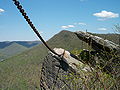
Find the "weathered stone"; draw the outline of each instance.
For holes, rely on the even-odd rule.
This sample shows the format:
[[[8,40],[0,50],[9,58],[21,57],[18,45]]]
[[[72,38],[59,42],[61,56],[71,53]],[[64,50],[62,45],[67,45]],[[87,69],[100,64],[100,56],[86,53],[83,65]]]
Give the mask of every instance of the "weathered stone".
[[[104,40],[104,39],[97,36],[94,36],[90,34],[83,32],[79,31],[74,33],[78,36],[79,39],[87,43],[95,50],[101,52],[101,51],[105,51],[109,53],[119,54],[120,56],[120,46],[108,40]]]
[[[69,68],[68,64],[64,63],[66,62],[59,61],[62,59],[53,56],[50,52],[46,57],[43,63],[42,67],[42,71],[40,72],[42,72],[41,76],[42,74],[41,79],[41,88],[45,90],[52,90],[54,87],[54,90],[58,90],[63,87],[65,83],[63,82],[65,82],[64,79],[60,78],[63,80],[59,80],[61,79],[57,77],[59,76],[59,77],[64,75],[62,74],[66,75],[64,74],[68,74]]]

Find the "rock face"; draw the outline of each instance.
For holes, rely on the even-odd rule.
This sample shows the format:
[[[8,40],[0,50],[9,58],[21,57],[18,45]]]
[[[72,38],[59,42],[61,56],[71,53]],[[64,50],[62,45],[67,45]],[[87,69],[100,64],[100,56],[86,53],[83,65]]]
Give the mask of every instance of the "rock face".
[[[66,62],[61,61],[61,59],[53,56],[50,52],[46,57],[43,64],[41,78],[41,85],[40,85],[42,89],[47,90],[52,90],[54,87],[54,90],[58,90],[62,88],[65,84],[66,81],[65,80],[63,76],[64,75],[68,74],[69,72],[69,68],[68,64],[64,63]]]
[[[94,36],[90,34],[84,32],[78,31],[79,32],[75,32],[75,33],[79,39],[89,44],[89,46],[90,46],[95,50],[101,52],[101,51],[105,51],[109,53],[119,54],[120,56],[120,46],[108,40],[104,40],[103,38],[96,36]]]

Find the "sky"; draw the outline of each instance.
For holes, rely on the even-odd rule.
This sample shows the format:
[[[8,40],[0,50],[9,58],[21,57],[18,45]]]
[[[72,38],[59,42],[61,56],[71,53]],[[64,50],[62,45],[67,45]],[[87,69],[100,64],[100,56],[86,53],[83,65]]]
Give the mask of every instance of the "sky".
[[[120,22],[120,0],[19,0],[25,10],[33,23],[40,33],[42,37],[46,40],[50,39],[53,36],[63,30],[66,30],[74,32],[77,31],[86,31],[95,33],[114,33],[114,32],[113,28],[115,24],[119,24]],[[16,7],[13,3],[12,0],[0,0],[0,41],[25,41],[30,40],[28,41],[38,40],[37,36],[35,35],[22,16],[19,12]]]

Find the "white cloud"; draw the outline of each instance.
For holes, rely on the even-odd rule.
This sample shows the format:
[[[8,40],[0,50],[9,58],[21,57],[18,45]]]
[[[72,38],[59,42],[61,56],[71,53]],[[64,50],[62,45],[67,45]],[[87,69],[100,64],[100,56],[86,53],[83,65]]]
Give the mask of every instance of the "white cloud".
[[[72,28],[76,27],[73,25],[69,25],[65,26],[61,26],[62,29]]]
[[[4,10],[0,8],[0,13],[4,12]]]
[[[105,31],[108,29],[106,28],[98,28],[98,30]]]
[[[119,14],[117,13],[109,12],[104,10],[99,13],[95,13],[93,14],[94,16],[102,18],[103,19],[98,19],[100,20],[104,20],[110,18],[115,18],[119,17]]]
[[[69,27],[67,26],[61,26],[62,29],[67,29]]]
[[[73,25],[68,25],[69,29],[70,28],[76,27]]]

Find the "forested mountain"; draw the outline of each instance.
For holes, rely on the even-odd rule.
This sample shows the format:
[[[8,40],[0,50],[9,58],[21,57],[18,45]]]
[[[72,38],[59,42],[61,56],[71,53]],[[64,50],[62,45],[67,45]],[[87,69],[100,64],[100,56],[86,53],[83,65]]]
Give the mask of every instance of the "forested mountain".
[[[0,61],[6,59],[10,57],[18,54],[26,50],[28,50],[28,49],[40,44],[42,43],[39,41],[10,41],[12,42],[7,41],[5,42],[0,42]]]
[[[28,48],[35,46],[41,43],[40,41],[3,41],[5,42],[0,42],[0,49],[2,49],[14,43],[15,43],[19,44]]]
[[[42,44],[39,45],[28,50],[16,56],[10,58],[2,62],[0,62],[0,87],[4,89],[12,89],[10,90],[17,89],[21,90],[32,89],[30,90],[36,89],[40,89],[40,72],[41,64],[43,60],[43,58],[47,55],[48,51],[44,45]],[[57,47],[59,48],[63,48],[69,51],[71,51],[75,49],[79,49],[86,48],[87,44],[82,43],[73,32],[67,31],[64,30],[54,36],[49,40],[47,42],[49,46],[53,48]],[[106,39],[113,40],[113,42],[114,42],[118,43],[118,39],[117,35],[113,34],[107,34],[109,35],[103,34],[97,36],[105,37]],[[95,35],[97,35],[96,33]]]

